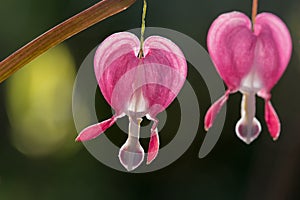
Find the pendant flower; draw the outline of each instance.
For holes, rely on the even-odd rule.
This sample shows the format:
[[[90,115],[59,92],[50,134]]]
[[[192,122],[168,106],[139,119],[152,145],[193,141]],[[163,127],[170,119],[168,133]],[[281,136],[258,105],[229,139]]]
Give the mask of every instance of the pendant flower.
[[[89,126],[82,131],[76,139],[76,141],[83,141],[90,140],[98,136],[115,123],[117,119],[126,115],[129,117],[129,124],[128,139],[119,151],[119,158],[122,165],[129,171],[133,170],[141,164],[144,158],[144,151],[139,141],[140,131],[140,124],[144,116],[153,122],[148,150],[147,161],[149,165],[155,158],[159,150],[159,139],[157,127],[158,123],[157,114],[165,110],[178,94],[184,83],[187,73],[187,64],[184,56],[181,50],[171,41],[165,38],[158,36],[152,36],[141,42],[134,34],[127,32],[120,32],[112,35],[105,39],[97,49],[94,59],[94,69],[98,84],[103,95],[106,100],[115,111],[115,114],[109,119],[97,124]]]
[[[220,16],[214,21],[209,30],[207,40],[208,51],[219,74],[224,81],[228,88],[224,96],[223,96],[210,107],[205,117],[205,129],[207,130],[212,126],[217,114],[228,98],[230,94],[239,91],[243,94],[243,98],[241,108],[241,119],[237,122],[235,130],[238,137],[248,144],[258,137],[261,130],[260,122],[255,117],[255,94],[263,98],[265,102],[265,120],[271,136],[275,141],[279,136],[280,132],[280,121],[270,101],[271,97],[270,91],[280,78],[288,65],[291,56],[292,46],[290,34],[285,24],[276,16],[270,13],[262,13],[257,16],[253,25],[247,16],[239,12],[230,12]]]

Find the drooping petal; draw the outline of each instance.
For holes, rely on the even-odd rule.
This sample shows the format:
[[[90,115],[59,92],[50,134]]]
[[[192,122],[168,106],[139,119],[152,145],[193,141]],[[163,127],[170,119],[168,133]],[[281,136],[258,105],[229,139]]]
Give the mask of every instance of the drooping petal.
[[[229,12],[231,13],[222,14],[214,21],[209,30],[207,38],[207,45],[209,53],[216,68],[218,72],[230,90],[231,89],[235,90],[239,88],[242,78],[250,72],[254,57],[254,50],[256,41],[256,37],[254,35],[251,30],[251,22],[249,18],[242,13],[238,12]]]
[[[288,29],[283,21],[275,15],[270,13],[262,13],[258,15],[257,14],[254,32],[258,39],[257,43],[256,52],[256,62],[259,66],[258,71],[264,84],[264,89],[268,91],[274,86],[282,75],[286,68],[289,62],[291,56],[292,48],[292,43],[290,34]]]
[[[95,138],[101,134],[107,129],[113,125],[116,121],[117,119],[118,118],[114,116],[104,121],[100,123],[99,123],[89,126],[80,132],[80,133],[75,140],[78,141],[85,141],[90,140]]]
[[[158,124],[158,119],[157,119],[154,117],[152,117],[148,114],[146,115],[147,119],[152,120],[154,122],[153,125],[151,129],[151,134],[148,148],[147,163],[148,164],[150,164],[156,157],[158,153],[159,149],[159,143],[160,145],[159,139],[157,126]]]
[[[276,112],[271,103],[269,100],[266,100],[265,103],[265,120],[270,134],[273,139],[273,140],[277,140],[279,136],[280,132],[280,121],[276,113]]]
[[[159,149],[159,139],[157,127],[155,130],[151,131],[151,135],[148,149],[147,164],[149,164],[157,157]]]
[[[206,131],[212,126],[215,119],[217,115],[220,111],[222,107],[228,99],[230,92],[230,90],[227,90],[225,94],[212,105],[207,112],[205,116],[204,123],[205,129]]]

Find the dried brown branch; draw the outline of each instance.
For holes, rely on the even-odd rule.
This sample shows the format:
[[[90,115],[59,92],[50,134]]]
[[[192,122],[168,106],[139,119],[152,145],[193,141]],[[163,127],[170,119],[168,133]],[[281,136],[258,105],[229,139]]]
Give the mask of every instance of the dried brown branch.
[[[257,13],[258,7],[258,0],[253,0],[252,7],[252,31],[254,31],[254,27]]]
[[[58,25],[41,35],[18,50],[0,62],[0,83],[2,82],[26,64],[52,47],[64,41],[74,35],[103,20],[124,10],[133,4],[137,0],[103,0],[78,14],[72,17]]]

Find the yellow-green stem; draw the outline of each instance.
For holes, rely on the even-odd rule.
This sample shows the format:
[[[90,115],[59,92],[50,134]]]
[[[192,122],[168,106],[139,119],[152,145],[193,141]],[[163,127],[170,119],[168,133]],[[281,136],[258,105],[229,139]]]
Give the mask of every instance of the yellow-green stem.
[[[141,31],[140,44],[140,50],[138,56],[140,58],[142,58],[144,56],[143,51],[144,36],[145,28],[145,20],[147,7],[147,3],[146,0],[144,0],[143,10],[142,17]]]

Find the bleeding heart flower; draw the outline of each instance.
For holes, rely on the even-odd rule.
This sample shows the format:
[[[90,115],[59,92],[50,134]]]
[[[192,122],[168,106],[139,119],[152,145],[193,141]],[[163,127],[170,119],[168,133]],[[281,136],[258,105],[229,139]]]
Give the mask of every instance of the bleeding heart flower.
[[[142,48],[139,40],[134,34],[126,32],[120,32],[112,35],[105,39],[97,49],[94,59],[94,68],[96,77],[101,91],[106,100],[116,112],[113,117],[105,121],[88,127],[83,130],[76,139],[76,141],[84,141],[92,139],[98,136],[115,123],[117,119],[126,115],[129,117],[129,128],[128,139],[119,151],[119,158],[122,165],[129,171],[134,169],[142,163],[144,156],[144,151],[139,142],[140,123],[145,115],[148,119],[154,121],[151,131],[151,135],[148,149],[147,164],[151,163],[157,155],[159,148],[159,140],[157,126],[158,125],[157,114],[165,110],[178,94],[184,83],[187,73],[187,64],[184,56],[180,49],[171,41],[165,38],[158,36],[152,36],[148,38],[142,44]]]
[[[241,111],[241,117],[236,126],[236,133],[239,138],[248,144],[258,137],[261,130],[261,126],[259,122],[255,117],[255,96],[256,94],[265,100],[265,120],[271,136],[275,140],[279,137],[280,129],[280,121],[270,101],[271,97],[270,91],[280,78],[285,70],[290,59],[292,47],[291,38],[290,34],[285,24],[276,16],[270,13],[262,13],[257,16],[253,25],[249,18],[241,12],[231,12],[222,15],[217,18],[210,27],[207,39],[208,50],[219,74],[226,84],[228,89],[224,95],[210,107],[205,117],[205,129],[207,130],[212,126],[217,114],[228,98],[230,93],[240,91],[243,95]]]

